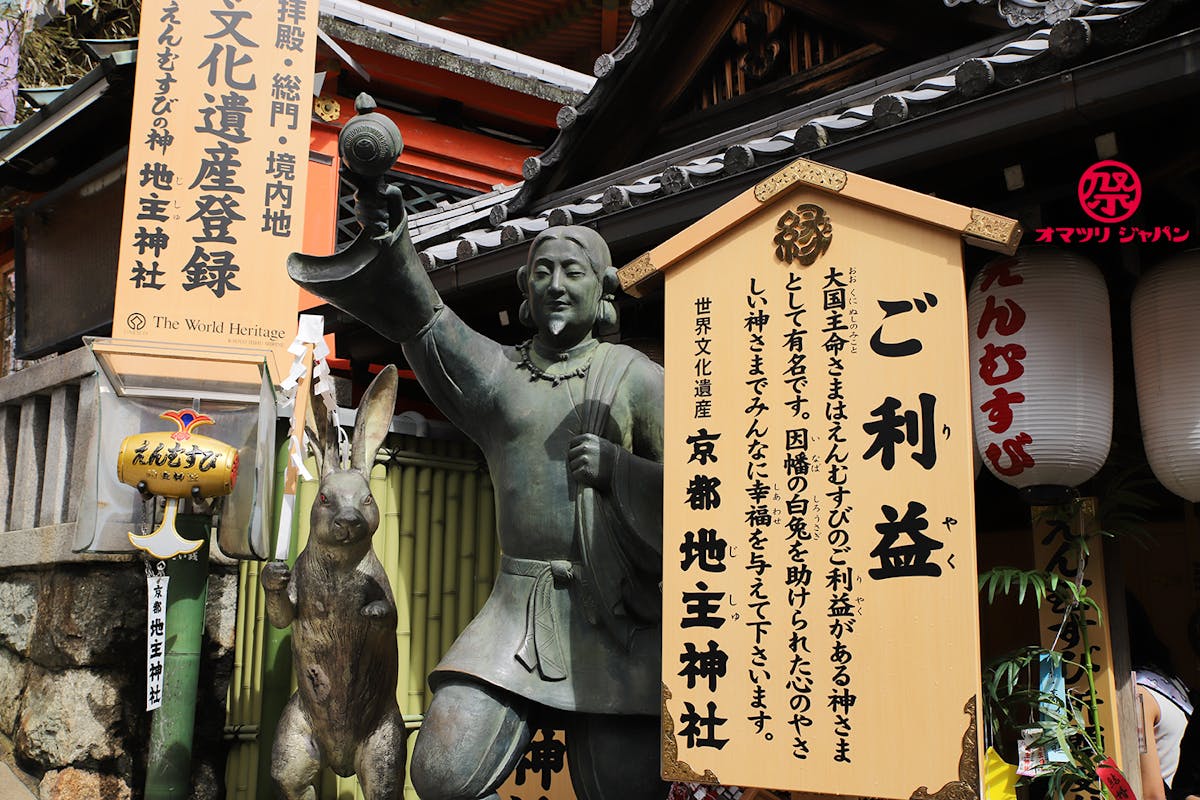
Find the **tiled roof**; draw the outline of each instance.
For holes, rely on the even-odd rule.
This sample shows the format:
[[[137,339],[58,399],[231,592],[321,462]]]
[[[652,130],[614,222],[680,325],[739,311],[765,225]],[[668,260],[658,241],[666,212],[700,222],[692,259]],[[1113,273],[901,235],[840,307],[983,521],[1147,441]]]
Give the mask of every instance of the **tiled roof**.
[[[594,78],[539,59],[409,18],[356,0],[320,0],[320,12],[324,16],[356,25],[408,43],[427,52],[440,63],[449,56],[459,59],[458,68],[474,63],[540,82],[574,95],[589,91],[595,83]]]
[[[1088,12],[1101,3],[1091,2],[1087,0],[944,0],[945,5],[952,6],[973,2],[981,4],[990,4],[996,1],[996,12],[1014,28],[1029,24],[1054,24],[1070,17]]]
[[[557,202],[540,205],[532,196],[530,173],[537,174],[539,160],[562,157],[569,151],[571,129],[592,109],[608,78],[636,46],[640,26],[653,23],[653,11],[643,10],[626,40],[612,54],[597,61],[598,83],[577,107],[565,107],[560,114],[560,135],[545,153],[526,162],[526,182],[410,219],[414,242],[427,269],[433,270],[530,239],[548,226],[586,222],[669,195],[681,193],[739,172],[816,153],[828,146],[1052,74],[1071,65],[1131,46],[1145,38],[1181,0],[1119,0],[1106,3],[1074,2],[1069,15],[1041,28],[859,85],[777,115],[730,136],[716,137],[577,187],[574,192],[556,192]],[[1048,3],[1021,0],[1027,7],[1054,5],[1060,15],[1072,0]],[[537,209],[513,213],[510,208]]]

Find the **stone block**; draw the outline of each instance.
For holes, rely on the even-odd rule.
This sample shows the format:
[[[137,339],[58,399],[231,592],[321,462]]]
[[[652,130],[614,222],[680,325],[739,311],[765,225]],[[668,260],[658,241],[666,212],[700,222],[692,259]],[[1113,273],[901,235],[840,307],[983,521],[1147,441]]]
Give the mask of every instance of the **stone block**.
[[[4,648],[0,648],[0,731],[6,736],[12,737],[22,695],[24,691],[29,669],[29,662],[18,655]]]
[[[234,648],[236,635],[238,592],[238,574],[236,568],[228,572],[214,570],[210,575],[205,613],[205,634],[215,647],[216,651],[213,655],[218,658]]]
[[[12,474],[14,480],[8,527],[9,532],[36,527],[43,483],[44,457],[46,451],[50,409],[49,398],[41,396],[30,396],[22,399],[15,467]]]
[[[40,580],[34,573],[8,573],[0,576],[0,643],[23,655],[29,654],[38,610],[40,587]]]
[[[128,689],[125,678],[116,673],[102,673],[81,669],[52,672],[32,664],[26,690],[23,697],[13,738],[17,757],[48,770],[79,764],[94,764],[118,758],[125,753],[123,745],[126,725],[123,716]]]
[[[68,768],[61,770],[52,770],[44,776],[39,788],[39,800],[131,800],[132,792],[128,783],[120,777],[73,768]]]
[[[42,494],[39,505],[38,526],[54,525],[66,521],[65,513],[68,502],[71,465],[74,460],[72,451],[75,441],[75,432],[78,401],[77,386],[64,385],[54,388],[51,393],[46,446],[43,456],[43,471]]]
[[[53,667],[80,666],[98,667],[130,664],[144,649],[145,603],[145,581],[139,565],[116,565],[101,567],[62,567],[49,576],[31,652],[34,660],[41,665]]]

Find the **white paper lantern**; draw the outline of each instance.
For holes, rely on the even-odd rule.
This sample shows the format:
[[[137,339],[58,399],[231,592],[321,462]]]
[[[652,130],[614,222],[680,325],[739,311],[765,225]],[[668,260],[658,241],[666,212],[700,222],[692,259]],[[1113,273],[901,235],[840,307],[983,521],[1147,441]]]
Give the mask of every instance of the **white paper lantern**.
[[[1169,260],[1143,276],[1133,294],[1131,314],[1133,349],[1138,405],[1145,448],[1150,466],[1160,483],[1176,494],[1192,502],[1200,502],[1200,251],[1189,251]]]
[[[1049,248],[1021,249],[1015,257],[995,260],[973,281],[968,298],[969,334],[972,374],[972,407],[977,446],[989,471],[1014,487],[1029,490],[1033,501],[1046,496],[1041,487],[1075,487],[1092,477],[1105,462],[1111,442],[1113,382],[1111,334],[1108,295],[1103,275],[1093,263],[1078,255]]]

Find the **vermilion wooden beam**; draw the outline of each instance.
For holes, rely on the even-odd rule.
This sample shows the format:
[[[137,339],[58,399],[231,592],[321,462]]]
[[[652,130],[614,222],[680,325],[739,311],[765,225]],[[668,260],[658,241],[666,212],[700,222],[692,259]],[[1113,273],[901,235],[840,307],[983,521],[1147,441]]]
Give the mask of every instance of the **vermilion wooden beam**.
[[[466,107],[480,110],[501,118],[549,129],[556,128],[556,115],[562,104],[524,94],[477,79],[451,73],[444,69],[399,58],[348,42],[343,42],[343,47],[372,75],[372,85],[388,84],[439,99],[444,98],[462,102]],[[376,90],[380,97],[386,97],[386,92]]]
[[[397,166],[403,172],[480,191],[487,191],[497,184],[511,184],[521,180],[521,169],[524,159],[536,152],[533,148],[517,145],[382,108],[376,110],[394,119],[404,138],[404,148]],[[341,116],[337,122],[339,128],[354,115],[353,99],[340,96]]]
[[[619,19],[619,5],[618,0],[603,0],[601,19],[601,51],[607,53],[613,52],[617,45],[617,39]]]

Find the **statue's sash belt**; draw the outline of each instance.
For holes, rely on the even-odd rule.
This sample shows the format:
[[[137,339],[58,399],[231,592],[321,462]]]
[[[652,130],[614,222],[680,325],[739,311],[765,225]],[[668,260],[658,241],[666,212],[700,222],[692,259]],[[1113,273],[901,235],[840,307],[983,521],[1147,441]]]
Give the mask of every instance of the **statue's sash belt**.
[[[565,590],[580,574],[580,565],[566,560],[547,561],[515,558],[507,555],[502,555],[500,569],[505,573],[534,578],[534,585],[527,600],[525,634],[514,657],[529,671],[537,670],[544,680],[558,681],[567,678],[567,663],[560,639],[560,622],[552,594],[556,590]]]

